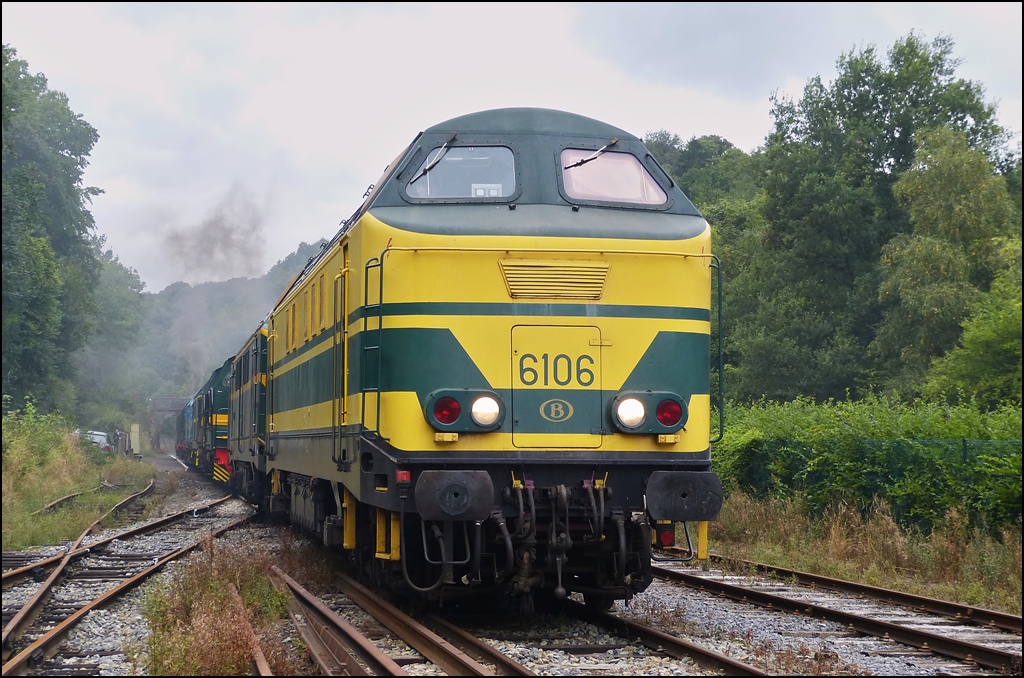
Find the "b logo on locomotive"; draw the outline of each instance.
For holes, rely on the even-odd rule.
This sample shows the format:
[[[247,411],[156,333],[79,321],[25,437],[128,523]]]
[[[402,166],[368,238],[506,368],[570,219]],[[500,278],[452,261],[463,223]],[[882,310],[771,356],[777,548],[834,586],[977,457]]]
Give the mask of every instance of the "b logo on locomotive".
[[[559,423],[568,420],[573,416],[574,410],[572,405],[567,401],[560,399],[550,399],[541,404],[539,410],[540,414],[544,419],[555,423]]]

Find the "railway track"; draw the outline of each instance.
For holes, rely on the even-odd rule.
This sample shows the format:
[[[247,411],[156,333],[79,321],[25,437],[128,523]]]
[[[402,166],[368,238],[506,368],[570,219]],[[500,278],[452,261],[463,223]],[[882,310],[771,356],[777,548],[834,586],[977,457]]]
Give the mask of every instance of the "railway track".
[[[426,617],[427,623],[438,626],[448,638],[457,643],[461,640],[485,645],[488,649],[522,662],[531,672],[524,675],[680,675],[712,673],[731,675],[765,675],[759,669],[721,654],[709,648],[663,632],[646,624],[602,612],[596,612],[575,601],[556,604],[552,614],[541,613],[527,618],[513,617],[489,612]],[[473,647],[464,647],[468,652],[473,653]]]
[[[28,577],[39,577],[41,573],[56,567],[65,558],[85,553],[91,545],[87,546],[83,544],[105,519],[119,512],[130,512],[135,506],[136,501],[150,493],[155,486],[152,480],[146,488],[124,499],[87,527],[75,542],[65,542],[56,546],[35,551],[3,553],[3,566],[2,583],[4,590]],[[5,628],[4,635],[5,644],[8,633]],[[4,622],[6,628],[6,618]]]
[[[430,663],[445,675],[534,675],[526,669],[481,641],[459,643],[470,646],[483,663],[477,661],[440,635],[345,575],[338,575],[338,586],[343,593],[325,596],[326,601],[313,595],[275,566],[273,574],[293,597],[289,602],[289,611],[321,671],[326,675],[409,675],[403,666]],[[357,607],[365,616],[351,624],[337,610],[348,606]],[[450,631],[453,626],[442,623],[438,624]],[[385,638],[389,632],[394,638]]]
[[[530,641],[506,632],[509,618],[489,613],[472,617],[477,623],[467,627],[450,615],[426,614],[413,618],[348,576],[336,575],[337,593],[314,597],[276,567],[274,575],[293,597],[288,608],[311,653],[325,675],[406,675],[405,667],[418,664],[417,674],[530,676],[539,674],[513,657],[517,650],[530,657]],[[673,673],[693,671],[693,665],[703,671],[723,672],[729,675],[765,675],[758,669],[640,623],[593,611],[578,603],[568,603],[560,617],[534,623],[528,630],[547,637],[536,646],[546,655],[569,657],[563,663],[543,661],[541,671],[553,675],[584,670],[597,675],[620,675],[625,672],[643,673],[634,662],[668,662],[662,667]],[[607,642],[579,642],[579,631],[562,643],[551,641],[564,626],[567,616],[575,626],[595,625],[613,635]],[[671,666],[684,658],[686,666]]]
[[[964,623],[997,628],[1018,634],[1022,633],[1022,616],[1010,614],[873,586],[749,561],[723,558],[717,555],[711,555],[710,560],[721,565],[725,569],[752,572],[777,580],[785,580],[801,586],[835,591],[886,602],[945,617]]]
[[[891,641],[920,650],[922,656],[934,654],[952,658],[973,666],[1004,672],[1020,674],[1021,668],[1021,635],[1012,628],[1019,628],[1020,618],[991,612],[903,594],[867,586],[763,566],[763,578],[735,575],[722,571],[701,571],[654,567],[655,577],[742,603],[759,606],[764,609],[839,623],[852,634]],[[983,627],[977,625],[982,618],[988,621]],[[776,571],[775,578],[767,578],[770,571]],[[758,571],[755,563],[751,569]]]
[[[216,536],[251,519],[252,511],[226,504],[231,495],[132,528],[84,547],[80,545],[88,533],[88,529],[59,560],[44,583],[37,586],[30,582],[10,586],[4,593],[4,656],[3,675],[23,674],[33,667],[46,674],[63,672],[60,664],[47,664],[46,660],[58,653],[58,647],[69,630],[92,610],[108,604],[166,564],[195,548],[207,534]],[[52,564],[41,565],[36,561],[4,573],[6,580]]]

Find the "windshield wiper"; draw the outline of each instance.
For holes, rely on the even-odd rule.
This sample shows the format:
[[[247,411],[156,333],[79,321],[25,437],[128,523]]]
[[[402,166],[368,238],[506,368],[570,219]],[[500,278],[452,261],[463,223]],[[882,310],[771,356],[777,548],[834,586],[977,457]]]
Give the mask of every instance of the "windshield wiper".
[[[614,145],[618,142],[618,138],[613,138],[612,140],[591,155],[563,168],[565,170],[581,166],[595,159],[604,153],[610,147]]]
[[[457,134],[453,134],[442,146],[432,160],[409,181],[409,185],[410,185],[429,172],[432,168],[438,164],[446,152],[448,147],[456,138]]]

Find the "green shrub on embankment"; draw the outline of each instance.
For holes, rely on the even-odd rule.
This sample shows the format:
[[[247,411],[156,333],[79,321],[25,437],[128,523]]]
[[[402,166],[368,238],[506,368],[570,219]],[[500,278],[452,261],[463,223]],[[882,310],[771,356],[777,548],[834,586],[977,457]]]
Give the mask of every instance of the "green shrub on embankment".
[[[713,448],[713,461],[728,491],[737,489],[756,498],[800,499],[814,517],[840,505],[855,507],[866,513],[876,500],[886,502],[898,524],[929,531],[953,508],[966,512],[972,525],[991,528],[1015,524],[1021,517],[1021,407],[1010,404],[988,412],[970,404],[951,406],[920,402],[906,404],[890,398],[871,398],[854,402],[829,402],[819,405],[808,400],[727,407],[726,437]]]
[[[22,411],[5,411],[2,418],[2,547],[5,551],[75,539],[90,524],[128,495],[142,489],[155,474],[154,467],[108,452],[103,452],[75,436],[73,427],[57,414],[39,414],[30,402]],[[51,511],[31,515],[56,499],[78,492],[85,493]],[[114,490],[102,487],[103,482],[118,487]]]

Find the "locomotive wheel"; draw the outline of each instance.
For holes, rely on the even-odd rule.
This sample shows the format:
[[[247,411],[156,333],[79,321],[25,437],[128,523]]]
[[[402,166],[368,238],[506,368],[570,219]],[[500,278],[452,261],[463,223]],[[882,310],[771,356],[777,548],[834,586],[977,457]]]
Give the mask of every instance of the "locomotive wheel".
[[[607,612],[614,604],[615,600],[612,596],[593,593],[583,593],[585,605],[588,610],[599,612]]]

